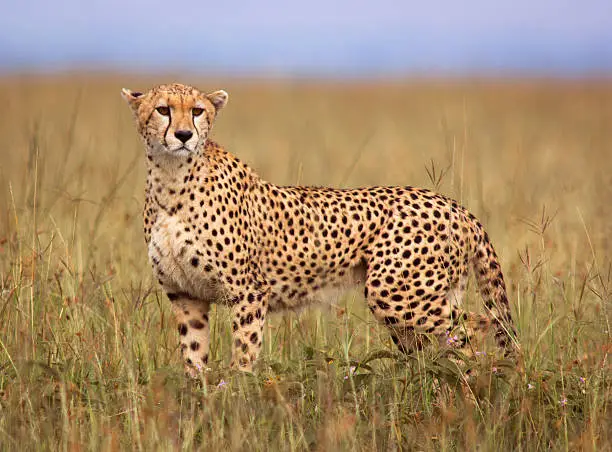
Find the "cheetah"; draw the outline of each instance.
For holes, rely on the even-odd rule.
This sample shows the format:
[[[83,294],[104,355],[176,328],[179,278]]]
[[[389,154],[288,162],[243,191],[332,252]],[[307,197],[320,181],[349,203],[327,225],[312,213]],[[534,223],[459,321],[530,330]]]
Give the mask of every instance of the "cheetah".
[[[181,353],[187,374],[196,377],[209,361],[209,310],[212,303],[223,303],[231,308],[232,352],[231,368],[250,372],[261,350],[265,319],[270,313],[325,301],[335,292],[360,284],[372,315],[386,326],[399,350],[409,352],[422,347],[424,337],[467,349],[492,326],[494,339],[503,350],[512,350],[516,344],[504,279],[496,253],[480,221],[455,201],[424,188],[379,186],[353,189],[275,185],[260,178],[253,170],[208,137],[217,115],[227,102],[228,94],[221,90],[206,94],[191,86],[176,83],[158,86],[144,93],[122,89],[122,96],[131,108],[139,134],[146,148],[147,170],[144,217],[144,234],[153,271],[171,303],[178,325]],[[486,315],[463,311],[461,306],[470,267],[474,271],[481,296],[485,300]]]

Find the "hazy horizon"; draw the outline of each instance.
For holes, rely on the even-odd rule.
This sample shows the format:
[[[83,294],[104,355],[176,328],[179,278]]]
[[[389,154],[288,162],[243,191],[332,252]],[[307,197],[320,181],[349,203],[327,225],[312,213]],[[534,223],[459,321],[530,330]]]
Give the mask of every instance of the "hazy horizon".
[[[333,4],[318,0],[296,6],[276,0],[260,3],[229,0],[222,4],[206,4],[189,0],[168,12],[168,3],[138,0],[125,4],[116,0],[94,0],[85,4],[71,0],[51,4],[35,0],[23,0],[19,4],[5,5],[0,20],[0,72],[48,72],[70,70],[118,70],[143,72],[183,70],[202,73],[273,75],[329,75],[350,76],[432,74],[561,75],[612,75],[612,1],[595,0],[585,5],[566,0],[543,0],[535,4],[523,0],[493,3],[482,0],[473,0],[458,4],[436,1],[424,4],[383,0],[374,5],[370,2],[341,0]]]

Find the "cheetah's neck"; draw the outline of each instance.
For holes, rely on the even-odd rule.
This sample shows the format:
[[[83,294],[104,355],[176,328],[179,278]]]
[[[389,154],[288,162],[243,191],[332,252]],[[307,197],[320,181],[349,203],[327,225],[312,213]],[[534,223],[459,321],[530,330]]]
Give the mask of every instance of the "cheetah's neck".
[[[192,177],[196,166],[201,170],[203,165],[204,157],[200,155],[196,156],[174,156],[163,154],[159,154],[154,156],[148,156],[147,161],[147,168],[148,172],[146,189],[147,193],[147,203],[166,210],[170,210],[177,199],[177,195],[181,194],[187,184]]]

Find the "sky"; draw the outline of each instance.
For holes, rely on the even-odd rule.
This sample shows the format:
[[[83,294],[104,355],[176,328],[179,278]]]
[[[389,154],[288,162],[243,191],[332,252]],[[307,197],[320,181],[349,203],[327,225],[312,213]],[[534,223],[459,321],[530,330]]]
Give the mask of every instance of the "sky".
[[[0,72],[43,72],[85,69],[145,72],[183,70],[201,73],[230,74],[354,76],[453,74],[612,75],[612,0],[446,0],[396,1],[390,0],[310,0],[306,1],[274,0],[161,1],[150,0],[0,0]]]

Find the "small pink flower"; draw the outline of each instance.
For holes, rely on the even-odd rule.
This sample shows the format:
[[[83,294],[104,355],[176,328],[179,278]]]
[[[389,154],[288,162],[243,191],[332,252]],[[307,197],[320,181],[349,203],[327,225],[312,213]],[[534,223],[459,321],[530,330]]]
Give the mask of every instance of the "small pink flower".
[[[346,380],[351,376],[354,375],[354,374],[356,370],[356,366],[350,366],[349,370],[349,374],[344,376],[343,379]]]
[[[563,398],[562,398],[559,402],[562,407],[565,407],[567,404],[567,398],[565,397]]]
[[[527,388],[528,390],[532,390],[534,389],[534,385],[533,385],[530,383],[528,383]]]
[[[228,384],[222,379],[219,383],[218,382],[217,388],[222,389]]]
[[[447,339],[446,341],[447,345],[452,345],[458,342],[459,340],[458,336],[456,335],[455,335],[451,337],[449,332],[447,330],[446,335]]]

